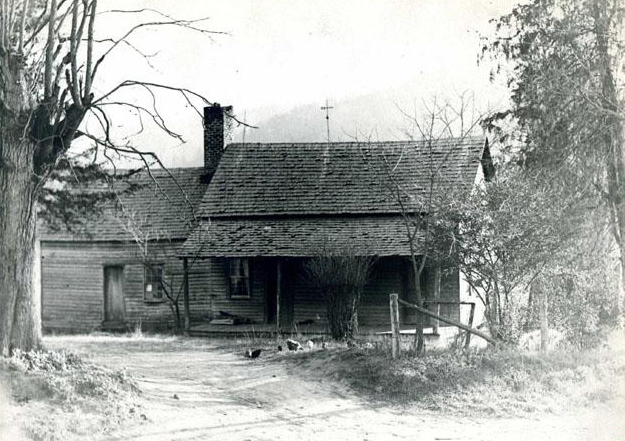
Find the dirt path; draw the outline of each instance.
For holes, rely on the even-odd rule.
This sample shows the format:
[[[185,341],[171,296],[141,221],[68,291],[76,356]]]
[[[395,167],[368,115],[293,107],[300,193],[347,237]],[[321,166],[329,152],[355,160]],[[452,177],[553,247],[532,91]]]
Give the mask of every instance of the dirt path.
[[[205,340],[185,340],[56,337],[45,339],[49,347],[75,351],[89,360],[117,369],[126,368],[136,378],[143,393],[141,410],[147,418],[142,422],[108,438],[118,440],[316,440],[497,440],[612,440],[625,440],[625,403],[589,410],[580,411],[573,415],[538,415],[534,418],[517,418],[495,419],[482,416],[475,418],[450,416],[439,413],[417,413],[404,408],[392,408],[370,405],[334,381],[303,378],[285,364],[262,360],[249,360]]]

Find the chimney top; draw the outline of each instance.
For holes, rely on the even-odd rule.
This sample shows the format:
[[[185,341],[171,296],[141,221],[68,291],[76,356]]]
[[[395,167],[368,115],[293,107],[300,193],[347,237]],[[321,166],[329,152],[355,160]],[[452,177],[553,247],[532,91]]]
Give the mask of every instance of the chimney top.
[[[205,170],[202,178],[204,182],[209,182],[217,168],[225,146],[225,140],[230,133],[229,126],[225,118],[232,112],[232,106],[227,106],[223,107],[218,103],[213,103],[212,105],[204,107],[204,166]]]

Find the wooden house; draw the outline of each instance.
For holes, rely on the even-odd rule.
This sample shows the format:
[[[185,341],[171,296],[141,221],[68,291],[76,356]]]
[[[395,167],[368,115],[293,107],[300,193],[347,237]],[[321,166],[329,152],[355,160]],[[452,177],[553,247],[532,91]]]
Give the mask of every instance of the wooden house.
[[[45,331],[89,331],[103,329],[127,329],[138,325],[154,328],[172,327],[173,321],[171,305],[158,279],[166,276],[167,287],[183,280],[181,265],[177,255],[192,225],[192,210],[198,203],[206,186],[201,180],[204,168],[186,168],[188,169],[152,170],[152,177],[143,171],[130,179],[141,186],[134,192],[108,204],[101,212],[70,231],[41,228],[41,284],[42,324]],[[199,313],[208,311],[208,307],[199,298],[193,309]],[[178,296],[179,288],[173,287],[174,294]]]
[[[201,222],[182,247],[183,259],[206,259],[208,271],[202,285],[189,284],[189,293],[202,292],[211,297],[212,314],[220,311],[246,319],[254,324],[269,324],[264,329],[278,328],[283,331],[326,329],[326,308],[319,292],[315,290],[304,269],[305,261],[319,253],[320,243],[329,242],[336,248],[356,245],[376,259],[369,282],[365,287],[358,315],[361,328],[373,330],[389,326],[389,294],[394,292],[407,301],[416,301],[404,213],[423,212],[423,203],[413,197],[416,193],[427,197],[433,172],[435,185],[431,188],[435,198],[451,191],[466,194],[483,179],[489,178],[493,170],[487,140],[483,138],[445,139],[429,142],[367,142],[232,144],[214,155],[219,164],[199,206]],[[440,301],[458,302],[469,293],[457,268],[426,267],[421,276],[421,284],[426,297],[432,299],[435,292]],[[448,304],[440,307],[441,314],[459,319],[460,306]],[[402,309],[402,323],[415,324],[416,315],[409,309]],[[197,331],[224,331],[224,326],[203,324],[195,327]],[[417,252],[425,244],[416,240]],[[400,188],[401,204],[395,191]]]
[[[402,212],[422,212],[420,202],[403,194],[400,204],[392,184],[413,189],[412,194],[426,194],[431,187],[438,195],[453,188],[467,191],[493,172],[486,138],[446,139],[433,142],[415,142],[224,144],[224,114],[232,109],[216,105],[204,109],[204,168],[172,170],[172,176],[160,171],[156,179],[159,186],[149,185],[127,197],[124,203],[158,233],[149,239],[162,271],[156,275],[170,281],[185,294],[192,332],[232,332],[243,327],[215,324],[215,317],[230,317],[249,323],[245,329],[293,331],[298,330],[324,331],[326,320],[325,304],[305,275],[304,262],[319,252],[319,244],[329,241],[336,246],[355,244],[377,259],[369,281],[365,287],[358,318],[363,329],[388,328],[389,294],[394,292],[407,301],[415,301],[409,244]],[[86,330],[116,325],[165,325],[171,322],[170,303],[159,298],[154,276],[136,255],[136,240],[121,225],[112,208],[105,217],[88,226],[89,236],[49,234],[42,237],[42,315],[44,328]],[[454,303],[464,298],[468,291],[457,268],[426,268],[420,279],[425,295]],[[439,312],[455,319],[460,315],[459,305],[444,305]],[[402,322],[415,323],[415,314],[402,309]],[[430,187],[431,170],[437,169],[436,186]],[[387,172],[389,164],[392,168],[392,183]],[[145,173],[136,179],[150,179]]]

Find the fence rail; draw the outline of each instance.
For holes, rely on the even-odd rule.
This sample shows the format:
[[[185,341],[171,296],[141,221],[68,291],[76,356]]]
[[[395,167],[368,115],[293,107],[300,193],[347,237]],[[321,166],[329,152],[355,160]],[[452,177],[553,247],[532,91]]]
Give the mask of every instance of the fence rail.
[[[432,312],[420,306],[399,299],[398,294],[392,293],[390,297],[391,330],[392,338],[391,346],[392,350],[392,357],[395,358],[399,355],[400,350],[399,341],[400,330],[399,315],[399,304],[415,309],[420,313],[435,319],[459,328],[467,332],[465,343],[465,348],[469,347],[471,333],[482,338],[488,342],[493,344],[497,344],[496,340],[484,333],[477,330],[472,327],[474,318],[475,302],[431,301],[427,301],[423,304],[432,304],[471,305],[469,320],[469,324],[465,325],[459,322]],[[416,325],[421,327],[421,324]]]

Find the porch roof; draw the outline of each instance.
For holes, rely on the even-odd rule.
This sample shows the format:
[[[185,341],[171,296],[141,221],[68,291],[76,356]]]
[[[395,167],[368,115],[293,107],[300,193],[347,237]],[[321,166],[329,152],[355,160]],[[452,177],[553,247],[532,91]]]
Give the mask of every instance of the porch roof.
[[[271,217],[241,218],[217,218],[202,221],[189,237],[182,248],[181,256],[196,257],[303,257],[316,255],[324,241],[328,241],[334,247],[354,246],[370,255],[383,256],[409,256],[410,252],[404,222],[401,216],[395,215],[384,216],[296,217],[281,218]]]

